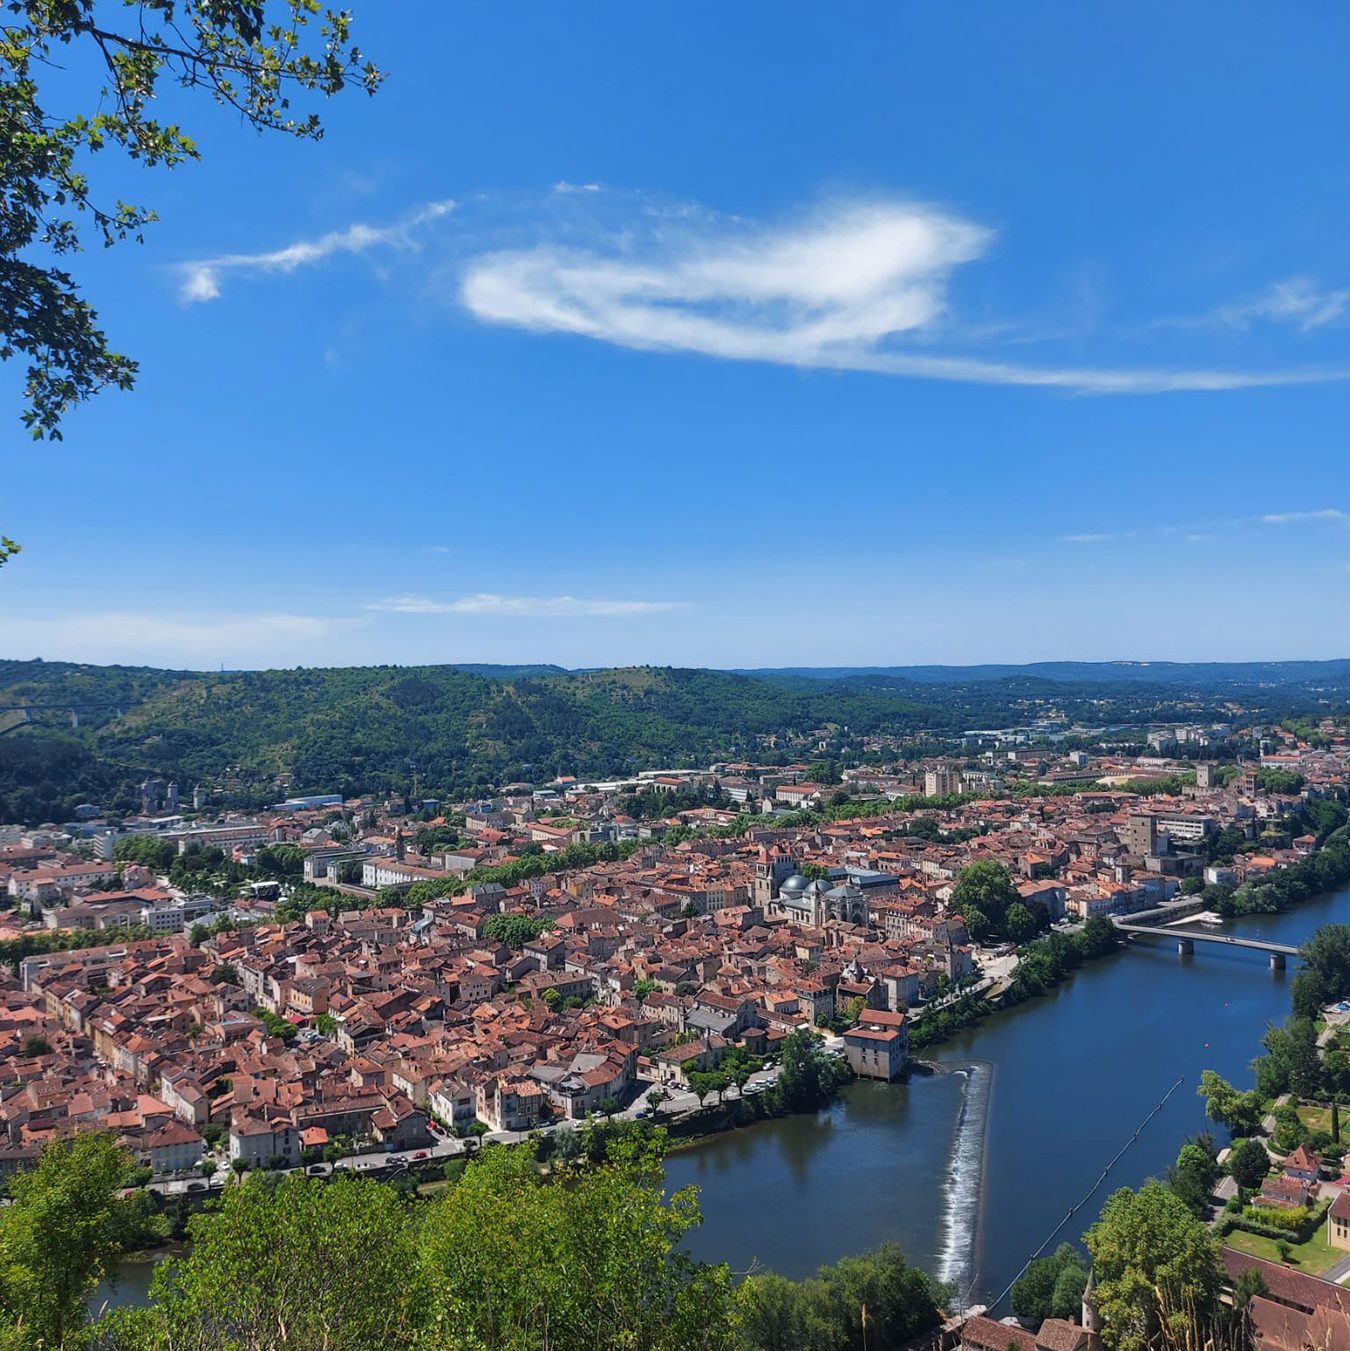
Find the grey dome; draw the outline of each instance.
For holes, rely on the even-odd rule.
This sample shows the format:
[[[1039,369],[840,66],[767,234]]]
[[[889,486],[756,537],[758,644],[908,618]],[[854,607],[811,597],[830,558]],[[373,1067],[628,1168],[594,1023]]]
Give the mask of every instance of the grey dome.
[[[783,881],[779,889],[780,896],[787,896],[794,897],[803,894],[810,884],[806,878],[795,872]]]

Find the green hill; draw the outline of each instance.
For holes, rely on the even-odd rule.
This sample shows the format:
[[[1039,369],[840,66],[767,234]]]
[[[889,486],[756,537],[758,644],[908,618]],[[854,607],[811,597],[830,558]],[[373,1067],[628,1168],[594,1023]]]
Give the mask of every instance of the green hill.
[[[1021,724],[1053,716],[1098,726],[1231,717],[1231,685],[1209,691],[1192,675],[1162,683],[1051,680],[1027,670],[983,680],[955,670],[947,684],[876,673],[824,678],[799,672],[753,675],[696,669],[642,667],[577,671],[548,667],[363,667],[208,673],[41,662],[0,661],[0,716],[21,724],[0,734],[0,820],[58,820],[86,798],[123,811],[136,808],[136,784],[148,774],[177,778],[184,789],[205,782],[223,801],[255,806],[275,800],[282,785],[300,793],[406,790],[415,777],[425,793],[453,797],[518,779],[539,781],[562,773],[597,779],[655,766],[688,766],[763,752],[762,737],[775,736],[799,758],[814,753],[816,729],[833,745],[858,750],[863,735],[955,734],[968,728]],[[1243,708],[1271,716],[1323,712],[1344,704],[1350,687],[1298,668],[1284,685],[1274,681],[1244,695]]]
[[[888,692],[849,692],[813,682],[809,690],[712,671],[646,668],[556,674],[493,676],[453,667],[370,667],[207,674],[10,662],[0,672],[0,708],[24,704],[32,707],[31,722],[0,738],[0,814],[11,819],[49,819],[83,796],[112,795],[125,809],[134,805],[134,784],[147,774],[176,777],[186,787],[204,781],[236,801],[275,801],[279,775],[297,792],[406,789],[414,776],[428,793],[459,794],[520,778],[539,779],[565,773],[597,778],[659,764],[691,765],[755,750],[759,734],[801,732],[833,722],[900,731],[924,724],[931,713]],[[71,729],[68,704],[80,712],[80,727]]]

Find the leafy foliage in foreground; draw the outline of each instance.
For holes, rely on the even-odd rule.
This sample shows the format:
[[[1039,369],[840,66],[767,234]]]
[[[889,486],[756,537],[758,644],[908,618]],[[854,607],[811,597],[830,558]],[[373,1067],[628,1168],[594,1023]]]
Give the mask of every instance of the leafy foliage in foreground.
[[[727,1266],[695,1262],[680,1242],[700,1220],[696,1187],[664,1194],[664,1132],[627,1121],[603,1124],[598,1150],[492,1146],[466,1166],[459,1160],[448,1189],[432,1202],[414,1202],[408,1190],[352,1175],[254,1174],[187,1222],[188,1249],[157,1268],[148,1308],[121,1308],[91,1323],[85,1301],[141,1232],[145,1193],[119,1194],[132,1175],[129,1158],[104,1134],[49,1145],[35,1170],[12,1183],[13,1204],[0,1209],[0,1346],[6,1351],[507,1351],[590,1351],[597,1347],[636,1351],[834,1351],[895,1348],[937,1323],[944,1291],[906,1263],[895,1245],[840,1261],[800,1284],[763,1272],[734,1289]]]
[[[215,0],[208,4],[174,0],[125,0],[121,6],[96,6],[93,0],[16,0],[8,4],[0,57],[0,188],[4,206],[0,242],[0,360],[19,358],[26,362],[23,423],[35,438],[60,438],[60,421],[69,407],[107,386],[131,388],[137,364],[111,349],[91,306],[82,298],[69,273],[51,262],[80,250],[82,224],[108,246],[129,238],[138,240],[155,215],[145,207],[97,196],[88,171],[91,157],[114,146],[144,167],[170,167],[198,158],[198,147],[176,122],[162,119],[164,84],[202,92],[256,128],[310,139],[323,134],[316,115],[296,117],[289,98],[299,91],[332,95],[351,85],[373,92],[382,78],[351,43],[348,16],[308,0]],[[80,71],[88,60],[95,76],[87,91],[88,113],[53,114],[51,102],[64,103],[72,91],[54,72],[69,65],[72,48]],[[208,275],[197,280],[204,296],[215,283]]]
[[[919,1269],[908,1265],[899,1246],[889,1242],[870,1252],[848,1257],[820,1268],[815,1277],[793,1282],[773,1272],[749,1275],[736,1292],[741,1320],[741,1344],[745,1351],[897,1351],[936,1325],[947,1292]]]
[[[1107,1344],[1125,1351],[1141,1351],[1152,1344],[1180,1345],[1215,1313],[1219,1283],[1216,1240],[1206,1224],[1194,1215],[1182,1199],[1162,1183],[1150,1179],[1137,1193],[1121,1188],[1108,1199],[1096,1224],[1084,1235],[1097,1278],[1097,1297]]]

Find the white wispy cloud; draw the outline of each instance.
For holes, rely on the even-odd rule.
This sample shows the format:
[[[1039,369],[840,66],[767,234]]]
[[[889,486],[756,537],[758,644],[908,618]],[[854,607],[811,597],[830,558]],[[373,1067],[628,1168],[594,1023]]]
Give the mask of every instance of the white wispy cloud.
[[[1257,321],[1263,321],[1292,324],[1305,332],[1332,322],[1341,317],[1350,307],[1350,289],[1324,289],[1307,276],[1296,276],[1274,283],[1266,292],[1250,299],[1221,307],[1211,315],[1212,321],[1232,327],[1247,328]]]
[[[602,599],[583,599],[570,596],[544,597],[517,597],[486,593],[481,593],[449,601],[442,601],[414,595],[395,596],[368,605],[367,609],[409,614],[447,614],[536,618],[581,617],[615,617],[656,613],[687,608],[688,602]]]
[[[911,203],[871,202],[834,203],[793,224],[769,226],[722,218],[703,210],[655,213],[655,225],[636,219],[579,245],[557,243],[485,253],[471,260],[462,271],[459,299],[481,321],[536,331],[574,334],[630,348],[941,380],[1059,388],[1080,393],[1142,393],[1178,390],[1222,390],[1350,378],[1350,370],[1265,372],[1188,369],[1127,369],[1038,366],[919,349],[948,332],[948,286],[955,270],[988,257],[994,238],[992,231],[943,209]]]
[[[603,185],[593,182],[575,183],[560,179],[554,186],[554,192],[561,194],[588,193],[597,193],[603,191]]]
[[[1259,518],[1263,524],[1279,525],[1320,522],[1341,522],[1350,521],[1350,513],[1334,508],[1322,508],[1318,509],[1265,514]]]
[[[407,249],[416,247],[415,231],[419,228],[446,215],[456,207],[452,200],[430,202],[395,223],[383,226],[356,224],[327,233],[315,239],[298,241],[275,250],[251,254],[232,254],[178,264],[180,299],[186,303],[211,301],[219,296],[224,275],[228,273],[288,273],[300,267],[316,263],[336,254],[360,254],[379,246]]]
[[[1208,543],[1223,537],[1222,531],[1240,530],[1250,534],[1253,527],[1325,523],[1350,526],[1350,513],[1337,508],[1325,507],[1195,522],[1179,525],[1160,525],[1127,530],[1073,533],[1059,536],[1060,542],[1075,545],[1089,545],[1132,540],[1154,540],[1166,537],[1194,543]]]

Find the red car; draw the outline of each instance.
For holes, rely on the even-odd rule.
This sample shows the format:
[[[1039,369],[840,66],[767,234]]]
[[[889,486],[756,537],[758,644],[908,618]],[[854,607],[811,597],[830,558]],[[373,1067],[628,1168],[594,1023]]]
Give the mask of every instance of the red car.
[[[417,1160],[426,1159],[428,1155],[427,1151],[423,1150],[414,1154],[414,1159]]]

